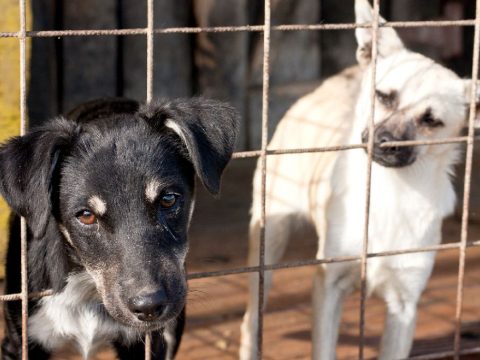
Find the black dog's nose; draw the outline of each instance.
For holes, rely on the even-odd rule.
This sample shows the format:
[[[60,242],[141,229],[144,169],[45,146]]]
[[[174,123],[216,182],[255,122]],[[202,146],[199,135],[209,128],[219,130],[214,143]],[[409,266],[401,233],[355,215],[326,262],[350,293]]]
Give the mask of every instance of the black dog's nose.
[[[167,305],[167,297],[164,289],[160,289],[153,293],[144,294],[131,297],[128,301],[128,308],[136,315],[139,320],[144,321],[152,321],[156,319],[161,316],[165,309]]]

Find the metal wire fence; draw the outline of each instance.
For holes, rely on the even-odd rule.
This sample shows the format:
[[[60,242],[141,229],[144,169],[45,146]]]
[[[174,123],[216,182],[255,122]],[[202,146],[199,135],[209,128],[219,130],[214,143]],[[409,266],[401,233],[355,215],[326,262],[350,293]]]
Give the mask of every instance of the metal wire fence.
[[[152,100],[154,66],[153,51],[155,35],[177,33],[192,34],[204,32],[216,33],[229,32],[263,32],[263,89],[262,93],[261,150],[237,152],[233,155],[234,159],[254,157],[260,157],[261,175],[261,195],[260,249],[258,265],[217,271],[199,272],[188,274],[188,279],[195,279],[256,272],[259,274],[259,299],[263,299],[265,271],[348,261],[360,261],[361,271],[360,337],[358,355],[360,359],[364,359],[365,335],[366,272],[369,258],[452,249],[459,249],[459,261],[455,317],[454,346],[450,351],[412,357],[411,359],[434,359],[452,356],[456,359],[463,355],[480,353],[480,347],[462,349],[460,334],[464,291],[465,257],[467,247],[480,247],[480,240],[468,241],[468,222],[471,187],[473,151],[475,138],[474,121],[476,108],[475,97],[478,77],[480,34],[480,0],[476,0],[476,19],[435,21],[425,21],[379,22],[379,0],[373,0],[374,17],[371,24],[340,23],[336,24],[319,24],[271,25],[271,0],[264,0],[264,24],[252,26],[188,27],[154,28],[154,0],[147,0],[147,27],[130,29],[30,31],[26,29],[26,0],[19,0],[20,29],[16,32],[0,32],[0,38],[18,38],[20,46],[20,132],[22,136],[27,130],[27,121],[26,44],[27,38],[85,36],[147,36],[147,66],[146,70],[147,86],[146,102]],[[452,27],[455,26],[474,26],[472,81],[467,135],[434,141],[407,141],[382,143],[382,147],[417,146],[436,144],[461,143],[466,144],[465,170],[460,242],[402,250],[368,253],[368,228],[370,209],[370,198],[375,102],[371,101],[370,118],[368,126],[369,140],[367,144],[361,144],[292,149],[268,149],[270,51],[271,47],[270,36],[272,31],[311,31],[355,29],[360,27],[372,29],[372,43],[371,56],[374,70],[377,60],[377,40],[379,28],[384,27],[403,28],[426,27]],[[363,249],[361,256],[338,257],[282,263],[265,265],[266,181],[266,166],[268,157],[289,154],[316,153],[357,149],[366,149],[368,156],[367,180],[365,186],[366,194]],[[21,293],[0,296],[0,301],[22,301],[22,360],[28,360],[28,299],[53,295],[52,290],[28,294],[26,221],[22,218],[21,227]],[[264,309],[260,300],[258,309],[259,317],[257,342],[259,359],[262,357]],[[145,360],[151,360],[151,335],[146,333],[145,350]],[[374,98],[376,71],[373,70],[370,94]]]

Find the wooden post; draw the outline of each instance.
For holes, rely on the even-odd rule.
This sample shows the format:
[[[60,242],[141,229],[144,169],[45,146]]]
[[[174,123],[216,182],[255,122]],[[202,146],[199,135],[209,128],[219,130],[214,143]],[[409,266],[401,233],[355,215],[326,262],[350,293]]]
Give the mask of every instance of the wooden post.
[[[2,38],[0,41],[0,66],[2,78],[0,82],[0,142],[6,141],[5,140],[20,133],[20,88],[19,73],[20,69],[19,60],[19,40],[16,38]],[[2,9],[2,16],[0,16],[0,30],[14,32],[19,31],[20,26],[19,21],[19,4],[17,0],[0,0],[0,9]],[[8,219],[10,211],[7,205],[0,196],[0,261],[2,262],[0,268],[0,278],[4,277],[4,261],[7,242],[7,235]],[[30,15],[30,2],[27,2],[27,10]],[[27,50],[29,55],[30,40],[27,43]],[[30,28],[31,24],[27,23],[27,28]],[[32,17],[27,16],[27,21]],[[29,77],[27,73],[27,82]]]

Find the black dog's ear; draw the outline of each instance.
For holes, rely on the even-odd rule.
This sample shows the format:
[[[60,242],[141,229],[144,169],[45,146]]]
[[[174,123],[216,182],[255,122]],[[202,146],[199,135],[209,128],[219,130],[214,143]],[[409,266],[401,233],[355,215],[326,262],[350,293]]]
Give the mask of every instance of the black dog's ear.
[[[230,159],[234,149],[238,128],[238,115],[234,108],[227,104],[222,102],[200,98],[180,99],[147,105],[141,109],[139,115],[159,130],[169,128],[175,132],[185,144],[188,154],[197,174],[206,188],[213,194],[218,194],[220,189],[220,180],[224,169]]]
[[[51,195],[52,178],[58,161],[61,155],[62,150],[67,148],[71,143],[78,126],[73,122],[60,118],[43,127],[33,131],[23,136],[14,137],[0,147],[0,192],[14,212],[26,218],[30,229],[36,238],[42,237],[45,233],[52,212]]]

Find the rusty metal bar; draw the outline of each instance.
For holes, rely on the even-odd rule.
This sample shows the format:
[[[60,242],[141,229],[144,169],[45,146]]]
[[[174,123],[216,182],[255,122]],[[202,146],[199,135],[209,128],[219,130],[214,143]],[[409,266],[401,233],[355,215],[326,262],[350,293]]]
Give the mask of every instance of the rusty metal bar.
[[[57,30],[26,31],[26,37],[59,37],[82,36],[127,36],[144,35],[148,33],[149,29],[148,28],[110,29]],[[185,34],[206,33],[239,32],[264,32],[264,25],[245,25],[243,26],[198,27],[181,27],[159,28],[154,29],[154,34],[164,34],[181,33]],[[372,26],[369,24],[341,23],[335,23],[323,24],[292,24],[271,26],[271,31],[302,31],[335,30],[349,30],[361,27],[366,29]],[[468,20],[418,21],[404,21],[386,22],[378,25],[380,27],[406,28],[425,27],[443,27],[474,26],[476,21],[472,19]],[[5,37],[20,37],[20,32],[0,32],[0,38]]]
[[[364,232],[363,246],[361,258],[361,268],[360,275],[361,279],[360,290],[360,322],[359,329],[360,333],[359,342],[359,359],[363,360],[364,356],[365,336],[364,337],[365,327],[365,311],[367,280],[367,264],[368,254],[369,232],[370,204],[371,180],[374,140],[375,97],[377,53],[378,51],[377,46],[379,23],[379,0],[373,0],[373,7],[372,36],[371,59],[371,76],[370,99],[371,103],[368,126],[367,163],[367,177],[365,187],[366,198],[365,199],[365,209]]]
[[[346,145],[330,146],[311,148],[287,149],[267,149],[267,156],[276,155],[309,153],[332,152],[356,149],[366,149],[368,144],[354,144],[350,145]],[[413,146],[436,145],[467,142],[468,138],[466,135],[462,137],[457,137],[435,140],[415,140],[395,141],[387,142],[380,144],[380,147],[394,147]],[[236,152],[232,155],[234,159],[257,157],[261,155],[261,150]],[[474,140],[480,140],[480,136],[479,138]]]
[[[145,335],[145,360],[152,360],[152,350],[151,352],[152,346],[152,337],[151,332],[147,332]]]
[[[332,263],[348,262],[361,260],[361,256],[347,256],[341,257],[301,260],[267,265],[264,267],[266,271],[278,270]],[[451,243],[411,249],[387,251],[367,254],[367,258],[383,257],[425,252],[434,251],[443,251],[452,249],[456,249],[460,247],[460,242],[455,243]],[[189,280],[202,278],[226,276],[247,273],[256,272],[260,269],[257,265],[248,267],[237,268],[215,271],[198,272],[189,274],[188,277]],[[476,247],[480,246],[480,241],[472,241],[467,244],[467,247]]]
[[[146,31],[147,39],[147,73],[146,80],[147,84],[146,97],[146,102],[148,103],[152,100],[153,92],[153,78],[154,56],[153,52],[154,50],[154,4],[153,0],[148,0],[147,5],[147,33]]]
[[[266,265],[264,267],[265,271],[280,270],[284,269],[318,265],[328,263],[335,263],[361,260],[361,256],[347,256],[345,257],[339,257],[293,261]],[[460,248],[461,242],[442,244],[432,246],[409,249],[386,251],[374,253],[368,253],[367,256],[369,258],[393,256],[432,251],[442,251]],[[226,276],[246,273],[259,272],[259,266],[249,266],[245,267],[235,268],[216,271],[195,272],[187,275],[188,280]],[[17,301],[22,299],[22,293],[15,294],[0,295],[0,302],[7,301]],[[50,296],[53,294],[53,290],[47,290],[29,294],[29,299]],[[468,241],[466,247],[480,247],[480,240]]]
[[[153,82],[154,60],[154,0],[147,0],[147,30],[146,34],[147,40],[146,57],[147,61],[146,68],[146,102],[149,103],[152,101],[153,93]],[[152,360],[152,336],[150,331],[145,334],[145,360]]]
[[[271,4],[270,0],[265,0],[264,5],[264,25],[263,48],[263,77],[262,100],[262,106],[261,151],[260,155],[261,169],[261,205],[259,249],[258,284],[258,320],[257,345],[258,359],[262,359],[263,345],[264,298],[265,266],[265,244],[266,222],[266,197],[267,157],[268,135],[269,87],[270,46],[271,26]]]
[[[20,58],[20,113],[20,135],[25,135],[27,128],[27,96],[26,92],[27,87],[26,80],[26,0],[19,0],[19,17],[20,30],[18,35],[20,52],[19,54]],[[27,262],[28,258],[27,253],[27,226],[26,219],[22,217],[21,222],[21,284],[22,304],[21,308],[22,322],[22,342],[21,346],[22,352],[22,360],[28,360],[28,273]]]
[[[33,299],[40,298],[53,295],[53,290],[44,290],[46,291],[37,292],[33,292],[28,294],[28,299]],[[18,294],[14,294],[0,295],[0,302],[7,301],[15,301],[22,300],[22,293],[16,293]]]
[[[476,12],[472,64],[472,70],[470,98],[468,131],[466,156],[465,165],[464,189],[461,230],[461,240],[459,252],[459,266],[457,288],[456,308],[455,319],[454,352],[454,359],[458,360],[460,356],[461,338],[460,336],[462,311],[464,292],[465,261],[468,236],[469,203],[470,199],[473,157],[474,141],[474,136],[475,132],[474,125],[476,109],[476,98],[479,61],[480,21],[480,0],[476,0]]]

